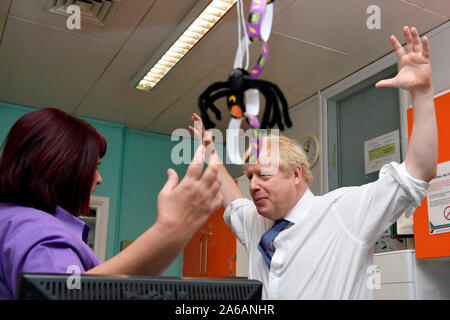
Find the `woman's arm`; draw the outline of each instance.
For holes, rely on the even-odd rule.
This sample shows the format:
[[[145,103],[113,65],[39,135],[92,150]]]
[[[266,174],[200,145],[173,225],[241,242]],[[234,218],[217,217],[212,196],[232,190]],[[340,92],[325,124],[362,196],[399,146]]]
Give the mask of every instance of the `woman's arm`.
[[[219,191],[221,184],[218,178],[218,164],[212,160],[203,174],[205,148],[201,145],[197,149],[192,162],[189,166],[185,176],[182,181],[178,184],[178,176],[173,169],[168,169],[168,180],[158,196],[158,216],[154,225],[145,232],[124,250],[112,258],[87,272],[89,274],[114,274],[137,275],[159,275],[166,269],[181,252],[196,231],[204,224],[211,214],[219,208],[223,200]]]

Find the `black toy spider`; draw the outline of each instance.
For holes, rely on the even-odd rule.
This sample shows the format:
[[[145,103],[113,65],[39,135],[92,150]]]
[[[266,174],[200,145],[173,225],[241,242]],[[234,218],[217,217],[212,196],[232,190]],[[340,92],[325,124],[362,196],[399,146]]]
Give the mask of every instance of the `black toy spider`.
[[[273,128],[276,123],[281,131],[284,127],[278,101],[281,102],[284,119],[287,127],[291,127],[292,123],[289,116],[287,102],[283,94],[276,84],[263,80],[253,79],[247,71],[243,69],[238,68],[232,70],[226,82],[217,82],[209,86],[200,96],[198,100],[198,104],[203,122],[206,129],[215,128],[215,123],[211,121],[207,112],[208,108],[215,113],[217,120],[221,120],[221,113],[214,104],[216,100],[227,95],[227,100],[228,108],[232,117],[239,118],[245,116],[244,92],[249,89],[256,89],[262,93],[266,101],[266,106],[261,124],[260,129]],[[217,92],[213,94],[215,90],[222,90]],[[271,115],[271,113],[273,118],[269,119]]]

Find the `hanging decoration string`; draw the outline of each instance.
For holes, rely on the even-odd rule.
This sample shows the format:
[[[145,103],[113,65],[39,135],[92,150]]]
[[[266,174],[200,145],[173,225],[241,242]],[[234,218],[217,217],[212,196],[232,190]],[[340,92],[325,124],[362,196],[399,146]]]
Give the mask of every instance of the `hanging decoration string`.
[[[236,68],[242,68],[244,56],[246,57],[246,64],[244,69],[247,70],[249,63],[249,40],[254,43],[261,42],[261,47],[260,56],[249,72],[252,79],[257,79],[263,71],[268,58],[268,47],[267,42],[270,36],[273,18],[273,0],[252,0],[249,12],[249,18],[247,25],[244,21],[243,6],[241,0],[237,0],[238,27],[238,46],[233,67]],[[233,105],[229,104],[236,102],[237,98],[233,95],[227,97],[232,117],[230,120],[227,132],[227,141],[236,138],[236,134],[240,134],[238,130],[241,126],[243,115],[247,118],[249,125],[253,130],[253,134],[248,162],[254,163],[258,157],[261,143],[260,130],[260,123],[258,119],[258,115],[260,111],[260,104],[259,91],[256,89],[250,89],[245,91],[245,101],[240,101],[245,104],[245,115],[241,111],[243,106]],[[242,162],[236,149],[234,153],[229,150],[228,155],[231,161],[238,163]],[[242,29],[247,32],[242,38]]]

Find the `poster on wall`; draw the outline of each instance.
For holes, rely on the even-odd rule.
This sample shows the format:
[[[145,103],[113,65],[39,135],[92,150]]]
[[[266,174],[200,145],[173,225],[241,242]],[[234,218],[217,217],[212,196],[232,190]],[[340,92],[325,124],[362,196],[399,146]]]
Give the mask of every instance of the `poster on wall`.
[[[437,167],[437,176],[431,181],[427,192],[428,206],[428,214],[430,233],[432,235],[450,232],[450,161],[439,163]]]
[[[393,161],[400,163],[400,156],[399,129],[394,131],[375,138],[365,141],[364,145],[365,175],[373,172],[379,171],[383,165],[389,163]]]
[[[447,220],[448,216],[449,205],[445,204],[450,196],[448,184],[449,178],[448,174],[450,171],[448,161],[450,161],[450,90],[446,89],[436,94],[434,100],[438,133],[438,173],[429,190],[427,197],[423,200],[422,205],[417,208],[413,215],[414,229],[414,240],[415,254],[417,259],[424,259],[450,256],[450,234],[449,229],[450,220]],[[414,118],[412,108],[407,108],[407,113],[408,137],[410,138],[412,133]],[[431,197],[433,202],[430,207],[428,203]]]

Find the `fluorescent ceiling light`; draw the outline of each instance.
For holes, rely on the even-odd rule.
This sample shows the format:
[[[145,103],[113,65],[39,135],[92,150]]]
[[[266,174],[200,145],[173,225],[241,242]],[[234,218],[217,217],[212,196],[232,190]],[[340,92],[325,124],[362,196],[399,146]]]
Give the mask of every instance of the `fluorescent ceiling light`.
[[[238,0],[212,0],[209,4],[195,19],[187,28],[182,28],[185,30],[163,55],[158,55],[158,60],[149,67],[145,68],[145,76],[136,76],[133,80],[133,86],[139,89],[147,91],[152,90],[184,56],[204,37],[207,33],[233,6]],[[152,59],[149,61],[154,61],[157,59]]]

